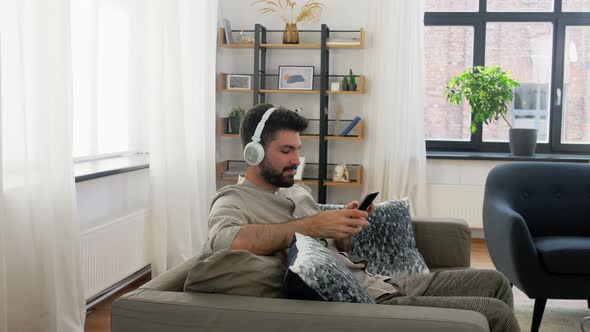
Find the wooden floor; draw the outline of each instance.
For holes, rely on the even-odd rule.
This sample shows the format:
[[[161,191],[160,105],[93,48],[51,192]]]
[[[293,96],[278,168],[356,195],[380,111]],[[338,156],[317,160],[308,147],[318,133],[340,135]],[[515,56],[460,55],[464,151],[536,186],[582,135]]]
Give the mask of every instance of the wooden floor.
[[[113,301],[122,295],[136,289],[150,280],[150,275],[141,278],[134,282],[100,303],[91,310],[87,312],[84,331],[103,332],[111,332],[111,321],[110,317],[111,313],[111,305]]]
[[[137,288],[149,280],[149,277],[145,277],[130,285],[98,305],[91,311],[87,313],[85,327],[85,332],[107,332],[111,330],[110,317],[111,303],[120,296]],[[494,268],[488,253],[486,243],[481,239],[472,239],[471,256],[471,266],[477,268]]]

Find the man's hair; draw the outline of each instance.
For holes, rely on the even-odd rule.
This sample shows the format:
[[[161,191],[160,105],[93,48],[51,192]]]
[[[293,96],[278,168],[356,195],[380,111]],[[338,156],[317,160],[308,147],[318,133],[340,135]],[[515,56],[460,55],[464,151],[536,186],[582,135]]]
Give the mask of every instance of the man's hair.
[[[308,125],[308,120],[294,111],[292,111],[282,107],[278,107],[270,116],[266,122],[261,137],[261,142],[262,146],[266,146],[270,142],[275,139],[276,132],[280,130],[292,130],[300,133],[306,129]],[[260,104],[247,111],[241,123],[240,134],[242,144],[242,148],[252,141],[252,137],[265,112],[274,106],[270,104]]]

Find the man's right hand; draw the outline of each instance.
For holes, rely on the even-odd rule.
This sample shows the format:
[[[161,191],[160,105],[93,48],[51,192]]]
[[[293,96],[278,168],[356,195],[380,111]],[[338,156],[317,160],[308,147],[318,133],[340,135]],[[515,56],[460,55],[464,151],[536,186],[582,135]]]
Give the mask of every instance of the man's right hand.
[[[321,212],[313,216],[297,220],[296,222],[299,223],[302,228],[303,233],[314,238],[339,239],[347,238],[360,232],[365,227],[369,225],[368,221],[364,219],[369,215],[366,211],[351,209],[343,209],[341,210],[334,210]]]

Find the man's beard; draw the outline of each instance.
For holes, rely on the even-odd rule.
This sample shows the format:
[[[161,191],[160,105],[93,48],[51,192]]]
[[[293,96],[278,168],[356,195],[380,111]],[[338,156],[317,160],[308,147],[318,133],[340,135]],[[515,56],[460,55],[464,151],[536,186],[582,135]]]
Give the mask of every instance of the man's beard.
[[[278,171],[271,165],[265,160],[260,164],[261,168],[261,174],[264,179],[269,183],[277,187],[285,187],[283,188],[291,187],[294,183],[294,175],[283,175],[284,172],[292,169],[296,169],[297,166],[287,167],[282,170],[283,171]]]

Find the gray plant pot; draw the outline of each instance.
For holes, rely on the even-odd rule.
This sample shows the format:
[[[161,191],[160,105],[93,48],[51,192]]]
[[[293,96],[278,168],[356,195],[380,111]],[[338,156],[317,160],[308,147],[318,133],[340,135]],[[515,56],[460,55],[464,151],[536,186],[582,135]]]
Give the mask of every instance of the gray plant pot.
[[[239,134],[240,124],[240,118],[229,118],[230,126],[230,132],[234,134]]]
[[[356,91],[357,89],[357,84],[348,84],[348,91]]]
[[[537,139],[537,129],[523,128],[510,128],[509,131],[509,140],[510,148],[512,155],[519,156],[532,156],[535,151]]]

